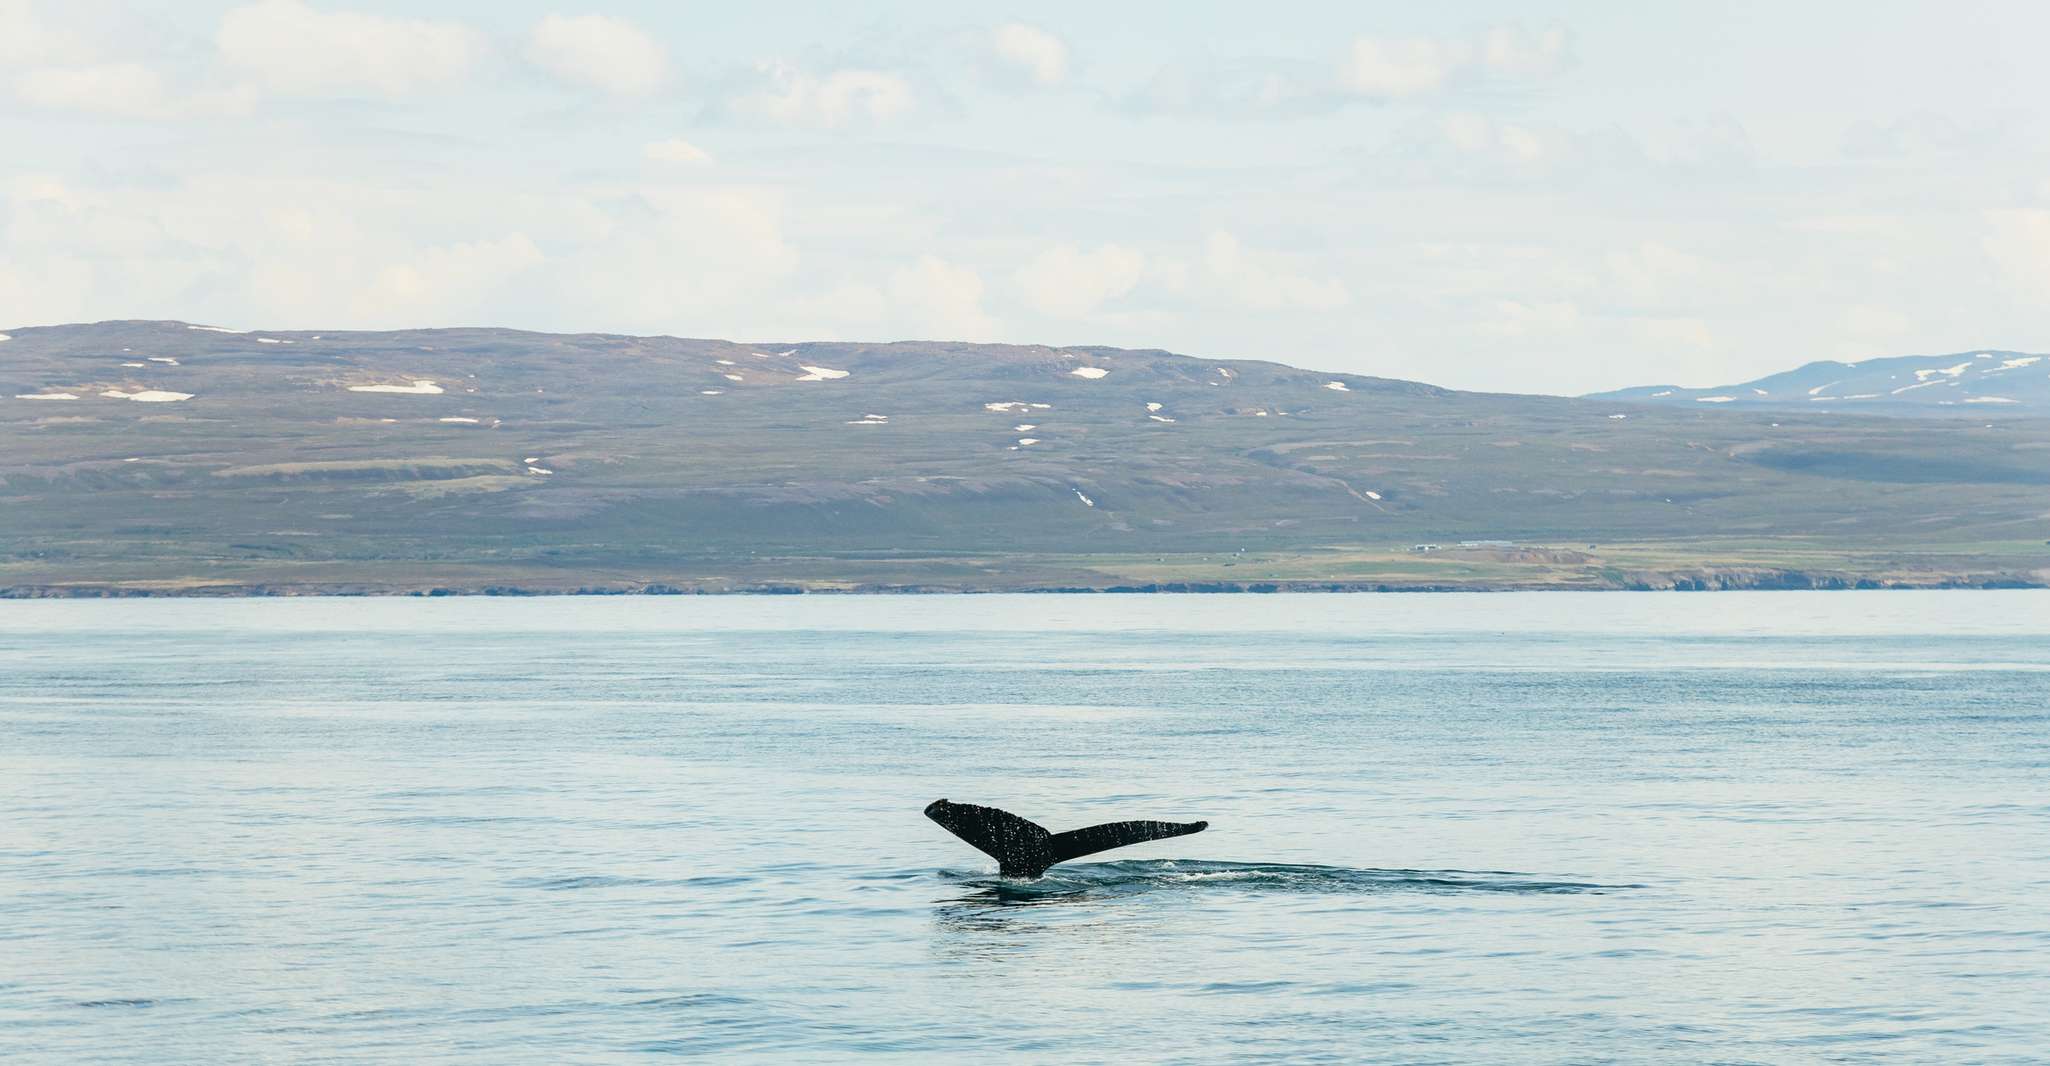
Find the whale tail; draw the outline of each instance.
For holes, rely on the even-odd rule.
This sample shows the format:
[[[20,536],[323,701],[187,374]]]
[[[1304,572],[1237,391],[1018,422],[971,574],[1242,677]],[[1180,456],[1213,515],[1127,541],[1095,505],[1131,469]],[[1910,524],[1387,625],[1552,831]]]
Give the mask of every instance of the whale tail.
[[[953,803],[942,798],[925,807],[925,815],[973,847],[998,860],[1001,876],[1037,879],[1052,865],[1095,853],[1149,841],[1191,834],[1204,830],[1209,823],[1201,821],[1185,823],[1145,820],[1111,822],[1055,834],[1026,819],[993,807]]]

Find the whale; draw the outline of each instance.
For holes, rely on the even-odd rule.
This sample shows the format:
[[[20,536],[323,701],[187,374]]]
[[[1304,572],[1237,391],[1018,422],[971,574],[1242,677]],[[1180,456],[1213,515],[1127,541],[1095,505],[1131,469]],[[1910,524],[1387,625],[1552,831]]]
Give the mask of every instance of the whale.
[[[1054,865],[1088,855],[1145,842],[1192,834],[1208,828],[1208,821],[1180,822],[1145,820],[1109,822],[1056,834],[1023,817],[992,807],[952,802],[943,798],[926,805],[924,815],[966,843],[999,862],[999,875],[1009,878],[1037,879]]]

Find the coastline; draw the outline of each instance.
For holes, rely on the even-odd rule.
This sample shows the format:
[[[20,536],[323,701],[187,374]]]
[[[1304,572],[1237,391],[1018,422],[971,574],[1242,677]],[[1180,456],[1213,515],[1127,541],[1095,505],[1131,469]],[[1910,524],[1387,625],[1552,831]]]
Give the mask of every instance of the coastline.
[[[2050,588],[2050,580],[2013,575],[1915,580],[1880,580],[1872,578],[1782,572],[1777,574],[1686,576],[1603,585],[1542,583],[1428,583],[1269,581],[1234,582],[1222,581],[1087,585],[965,585],[802,583],[721,584],[623,583],[564,586],[514,585],[191,584],[177,585],[71,583],[0,586],[0,600],[68,599],[395,598],[601,596],[709,596],[874,595],[929,596],[1030,594],[1095,595],[1334,594],[1391,594],[1552,592],[1618,592],[2010,590]]]

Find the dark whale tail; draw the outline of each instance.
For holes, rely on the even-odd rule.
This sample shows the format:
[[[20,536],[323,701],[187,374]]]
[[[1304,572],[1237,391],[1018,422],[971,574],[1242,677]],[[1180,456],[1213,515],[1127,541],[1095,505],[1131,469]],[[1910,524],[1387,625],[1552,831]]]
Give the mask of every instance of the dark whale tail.
[[[967,843],[998,861],[1003,877],[1037,878],[1053,865],[1090,854],[1154,840],[1192,834],[1206,829],[1207,821],[1183,823],[1143,820],[1106,823],[1056,834],[1028,820],[997,808],[955,803],[940,798],[924,808],[925,815]]]

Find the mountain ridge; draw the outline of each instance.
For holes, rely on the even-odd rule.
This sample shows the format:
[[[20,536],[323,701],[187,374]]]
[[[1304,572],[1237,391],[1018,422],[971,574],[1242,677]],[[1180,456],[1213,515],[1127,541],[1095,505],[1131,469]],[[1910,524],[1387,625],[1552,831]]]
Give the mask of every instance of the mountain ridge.
[[[1822,360],[1741,383],[1701,388],[1666,385],[1637,386],[1585,395],[1587,399],[1670,405],[1709,404],[1756,408],[1802,408],[1827,412],[1854,411],[1904,416],[1975,417],[1988,414],[2050,413],[2050,356],[1997,349],[1973,349],[1959,353],[1881,357],[1853,362]]]
[[[232,331],[184,322],[132,321],[10,329],[0,359],[0,595],[614,591],[1603,588],[2038,584],[2050,579],[2043,500],[2050,422],[2018,416],[1988,427],[1950,420],[1466,392],[1395,379],[1143,349],[918,342],[756,344],[622,334],[552,334],[481,327],[377,331]]]

